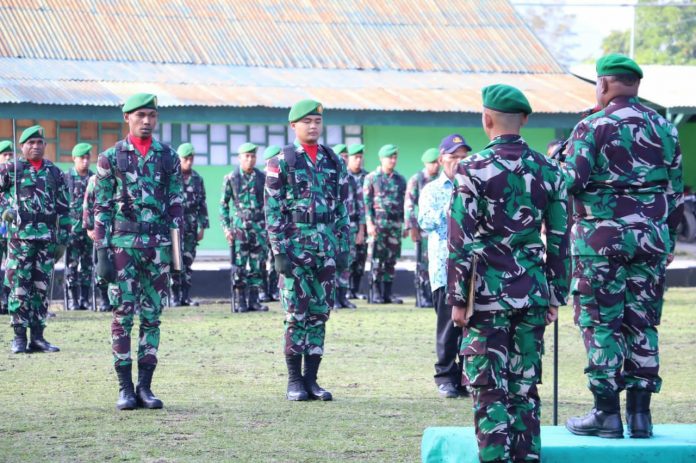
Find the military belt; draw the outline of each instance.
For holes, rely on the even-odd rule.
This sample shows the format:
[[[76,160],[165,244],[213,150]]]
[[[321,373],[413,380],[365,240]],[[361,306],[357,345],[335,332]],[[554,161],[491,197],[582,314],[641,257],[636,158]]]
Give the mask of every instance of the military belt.
[[[56,214],[34,213],[24,212],[20,211],[19,216],[22,222],[28,222],[41,223],[54,224],[56,220]]]
[[[151,235],[158,234],[164,234],[168,236],[169,231],[169,227],[166,225],[142,222],[137,222],[115,221],[114,226],[114,231],[119,232],[141,234],[147,234]]]
[[[384,211],[376,211],[376,215],[380,218],[385,218],[390,221],[402,221],[403,219],[403,215],[399,213],[396,213]]]
[[[324,223],[332,223],[334,220],[334,215],[331,213],[320,213],[298,212],[292,212],[292,221],[296,223],[307,223],[311,224]]]
[[[358,214],[353,214],[355,215],[350,215],[349,220],[349,221],[353,223],[354,222],[359,222],[360,220],[360,215]]]

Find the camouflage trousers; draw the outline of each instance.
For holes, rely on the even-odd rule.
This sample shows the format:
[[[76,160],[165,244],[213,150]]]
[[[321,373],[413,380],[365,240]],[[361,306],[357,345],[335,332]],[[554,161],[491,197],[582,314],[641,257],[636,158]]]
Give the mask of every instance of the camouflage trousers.
[[[234,231],[235,238],[234,242],[235,250],[235,264],[237,269],[235,277],[235,287],[241,288],[250,287],[261,288],[263,280],[262,265],[267,256],[266,243],[264,235],[259,231],[252,229]]]
[[[351,225],[350,229],[349,242],[350,243],[349,250],[349,260],[350,264],[345,270],[337,275],[337,282],[336,286],[339,288],[349,289],[351,285],[351,266],[357,256],[357,246],[355,242],[358,230],[357,226]]]
[[[401,249],[401,227],[385,227],[377,230],[377,235],[375,239],[374,257],[376,261],[376,267],[374,271],[374,279],[378,282],[392,282],[394,278],[396,261],[400,257]]]
[[[363,243],[363,244],[355,246],[355,259],[351,259],[350,267],[350,271],[351,279],[361,277],[364,273],[365,266],[368,252],[368,247],[367,243]]]
[[[47,293],[54,264],[54,255],[56,244],[48,241],[20,240],[13,239],[9,241],[5,278],[5,286],[9,287],[8,309],[11,317],[11,325],[28,327],[39,325],[45,326],[48,307]]]
[[[540,402],[537,386],[541,379],[541,374],[545,320],[548,307],[513,311],[478,311],[473,314],[467,327],[463,328],[461,348],[460,352],[463,358],[463,371],[462,384],[471,386],[472,392],[476,438],[478,443],[480,461],[539,461],[541,446],[540,435]]]
[[[137,359],[140,364],[157,364],[157,355],[160,339],[160,316],[168,289],[168,283],[171,260],[171,246],[162,246],[149,248],[114,248],[114,264],[117,274],[117,281],[109,286],[109,300],[114,309],[111,328],[112,338],[112,348],[115,366],[131,364],[131,332],[134,322],[134,315],[138,312],[140,320]]]
[[[281,276],[281,303],[285,311],[285,324],[284,347],[285,355],[323,355],[325,332],[325,325],[329,318],[330,310],[334,306],[335,292],[335,258],[306,251],[295,251],[289,257],[292,263],[291,276]]]
[[[416,256],[416,268],[418,279],[419,286],[429,293],[430,290],[430,282],[428,268],[429,263],[428,258],[428,239],[422,236],[420,245],[421,249],[420,255]]]
[[[67,266],[65,272],[65,276],[66,282],[69,287],[90,287],[92,278],[93,266],[93,257],[92,253],[93,243],[87,235],[86,230],[79,233],[71,234],[69,244],[66,250],[66,258]]]
[[[648,255],[629,259],[611,256],[573,256],[573,277],[571,285],[575,318],[575,322],[580,328],[587,353],[588,363],[585,372],[588,378],[588,387],[594,394],[603,395],[626,389],[640,389],[656,392],[660,391],[658,336],[657,327],[660,323],[665,285],[666,255]]]
[[[172,279],[173,285],[177,285],[186,288],[190,288],[192,280],[192,266],[196,256],[196,252],[198,244],[197,238],[197,234],[195,231],[185,233],[182,244],[182,252],[183,270],[180,272],[172,272]]]

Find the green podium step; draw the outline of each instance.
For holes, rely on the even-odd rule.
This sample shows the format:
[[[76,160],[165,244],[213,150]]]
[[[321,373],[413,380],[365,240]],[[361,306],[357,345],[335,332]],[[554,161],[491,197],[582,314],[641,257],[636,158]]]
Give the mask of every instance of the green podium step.
[[[650,439],[608,439],[578,436],[573,435],[562,426],[543,426],[541,430],[542,438],[542,463],[696,463],[696,425],[674,424],[654,425],[654,437]],[[423,435],[421,453],[423,463],[478,463],[478,451],[473,427],[432,427],[426,429]]]

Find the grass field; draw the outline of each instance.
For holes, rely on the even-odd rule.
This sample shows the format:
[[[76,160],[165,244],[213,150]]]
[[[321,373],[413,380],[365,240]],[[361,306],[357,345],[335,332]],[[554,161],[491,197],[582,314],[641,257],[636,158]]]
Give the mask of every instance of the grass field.
[[[319,383],[334,393],[335,401],[292,403],[285,401],[286,372],[281,348],[282,316],[276,303],[268,313],[230,314],[227,304],[167,310],[163,317],[160,362],[152,388],[165,402],[164,410],[119,412],[114,409],[118,389],[110,358],[110,314],[83,312],[59,312],[46,331],[46,338],[63,349],[57,354],[12,355],[8,352],[12,334],[3,315],[0,337],[0,461],[60,462],[125,461],[175,462],[197,461],[286,462],[419,462],[421,433],[428,426],[472,425],[470,399],[439,399],[432,380],[434,357],[434,314],[432,309],[415,309],[409,300],[405,306],[362,307],[333,313],[328,326],[326,352]],[[693,289],[674,289],[668,293],[661,331],[663,391],[654,401],[653,414],[655,422],[696,423],[696,402],[692,397],[696,382],[696,296]],[[586,410],[591,400],[582,371],[584,349],[567,307],[561,314],[560,341],[560,420]],[[547,330],[544,381],[541,387],[544,425],[551,423],[552,329]]]

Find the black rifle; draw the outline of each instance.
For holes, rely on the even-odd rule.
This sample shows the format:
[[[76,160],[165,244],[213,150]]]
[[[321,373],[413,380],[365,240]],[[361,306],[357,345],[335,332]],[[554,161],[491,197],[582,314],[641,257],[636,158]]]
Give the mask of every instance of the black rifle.
[[[553,337],[554,341],[553,364],[553,425],[557,427],[558,421],[558,349],[558,340],[559,336],[558,325],[558,317],[554,322],[554,328]]]
[[[370,268],[368,274],[368,278],[367,299],[368,303],[373,303],[375,280],[375,269],[376,261],[375,256],[376,242],[376,238],[373,238],[370,243],[368,248],[368,252],[370,257]]]
[[[421,289],[420,278],[420,274],[422,263],[422,241],[416,241],[416,267],[414,273],[414,284],[416,292],[416,307],[423,307],[422,293]]]
[[[68,297],[68,293],[69,289],[68,284],[69,255],[70,248],[67,246],[65,251],[65,255],[63,277],[63,295],[64,311],[69,311]],[[53,286],[51,286],[51,297],[52,295],[52,290]],[[54,266],[55,268],[55,261]]]
[[[93,243],[92,253],[93,265],[91,279],[92,292],[91,296],[92,302],[92,310],[96,312],[97,310],[97,296],[96,298],[97,284],[96,272],[97,256],[96,247]]]
[[[231,309],[232,313],[237,312],[236,302],[235,285],[236,271],[237,269],[235,263],[235,249],[234,240],[231,241],[230,248],[230,286],[231,296],[230,300],[231,304]]]

